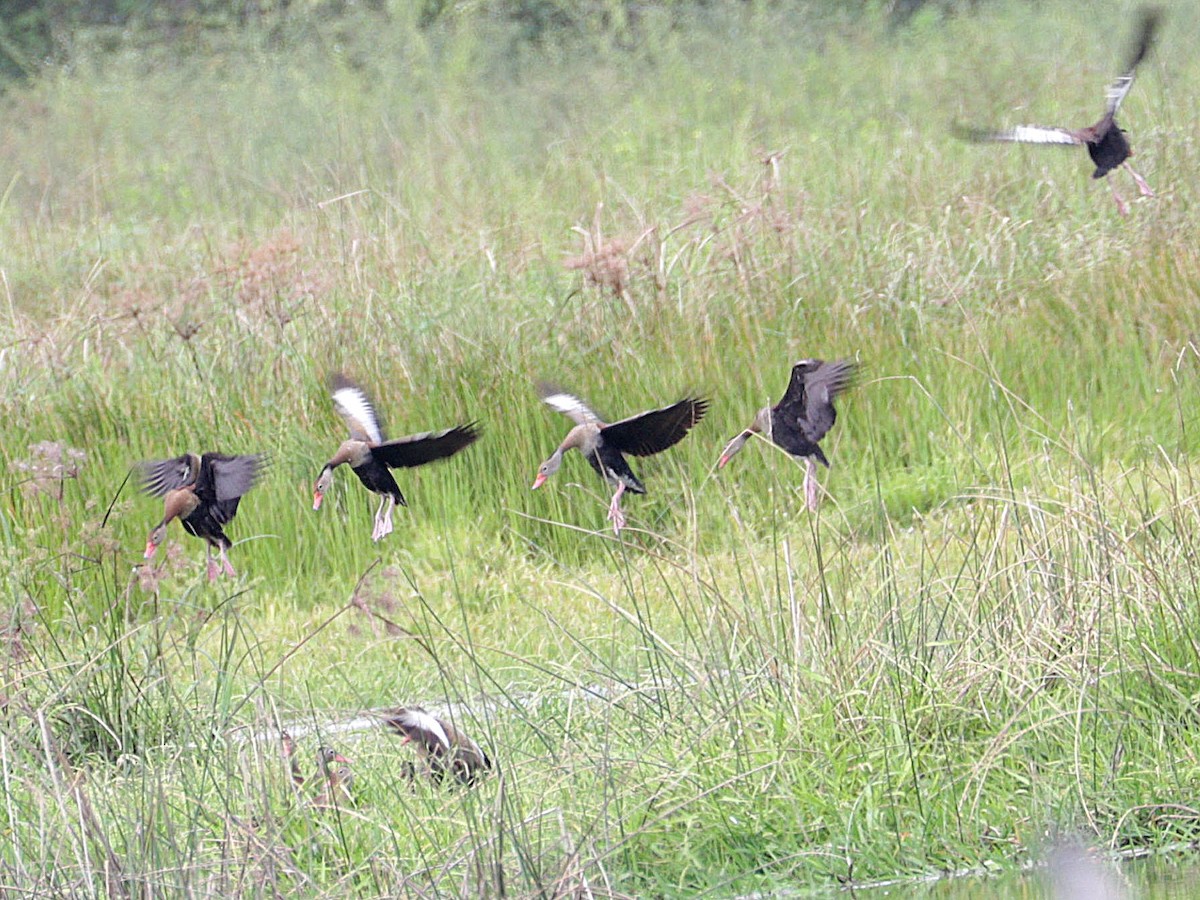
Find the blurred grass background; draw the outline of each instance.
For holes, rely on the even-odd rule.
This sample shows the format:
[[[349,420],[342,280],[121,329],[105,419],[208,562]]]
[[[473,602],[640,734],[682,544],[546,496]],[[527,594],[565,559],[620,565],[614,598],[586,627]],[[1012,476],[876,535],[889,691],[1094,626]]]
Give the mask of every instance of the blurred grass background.
[[[879,9],[837,13],[820,4],[650,5],[530,36],[504,17],[352,7],[337,21],[304,16],[199,42],[202,53],[101,34],[0,97],[0,377],[0,531],[5,537],[4,693],[10,734],[0,746],[13,846],[0,854],[11,876],[53,890],[247,892],[690,894],[807,885],[1024,859],[1049,832],[1077,829],[1117,848],[1196,838],[1195,447],[1197,288],[1195,8],[1176,3],[1120,114],[1155,196],[1121,219],[1082,151],[964,145],[950,138],[951,122],[1090,124],[1124,58],[1135,6],[997,2],[953,14],[927,7],[896,28]],[[472,730],[501,766],[488,785],[464,794],[408,787],[397,774],[403,750],[374,732],[354,742],[358,804],[343,817],[312,811],[289,789],[270,732],[280,721],[323,729],[367,707],[465,701]],[[700,390],[715,400],[704,423],[670,453],[634,464],[651,492],[626,504],[632,528],[614,542],[603,521],[608,492],[576,456],[538,493],[528,483],[570,425],[536,401],[531,380],[553,378],[615,419]],[[230,525],[238,582],[205,583],[201,545],[178,529],[154,568],[134,569],[160,505],[123,482],[134,460],[208,450],[272,453],[273,467]],[[368,541],[374,500],[343,470],[322,511],[311,511],[311,482],[344,435],[324,383],[338,369],[369,387],[391,436],[480,419],[486,436],[461,457],[398,477],[409,504],[384,544]],[[865,372],[830,436],[822,514],[805,514],[797,464],[759,443],[715,476],[720,446],[784,389],[791,363],[804,356],[856,356]]]

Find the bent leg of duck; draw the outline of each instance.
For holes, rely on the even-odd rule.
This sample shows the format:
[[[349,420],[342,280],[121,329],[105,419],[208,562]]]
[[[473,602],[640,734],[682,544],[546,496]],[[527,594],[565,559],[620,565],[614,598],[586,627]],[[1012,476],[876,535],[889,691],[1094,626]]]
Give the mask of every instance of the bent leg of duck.
[[[392,532],[393,528],[391,516],[395,503],[394,498],[389,495],[382,500],[376,515],[375,526],[372,536],[373,541],[378,541]]]
[[[392,514],[396,505],[394,497],[390,496],[387,499],[387,505],[384,515],[380,537],[384,537],[392,533],[393,527]]]
[[[382,536],[382,519],[384,506],[386,502],[386,498],[381,498],[381,500],[374,517],[374,525],[372,535],[372,540],[377,542]]]
[[[1109,178],[1108,180],[1113,197],[1116,203],[1119,214],[1123,216],[1128,216],[1129,212],[1127,205],[1117,190],[1113,179]]]
[[[812,457],[806,457],[806,469],[803,483],[808,509],[813,512],[817,511],[819,504],[819,486],[817,478],[818,471],[816,462]]]
[[[620,508],[620,501],[622,496],[626,489],[626,485],[622,482],[619,484],[610,504],[608,515],[608,519],[613,522],[614,534],[619,535],[621,529],[625,527],[626,521],[624,516]]]
[[[1127,160],[1123,165],[1129,172],[1133,178],[1138,188],[1141,195],[1145,197],[1155,197],[1154,193],[1142,176],[1134,170],[1130,163]]]
[[[226,550],[223,546],[220,550],[220,560],[222,564],[225,575],[232,578],[236,578],[237,574],[228,559]]]

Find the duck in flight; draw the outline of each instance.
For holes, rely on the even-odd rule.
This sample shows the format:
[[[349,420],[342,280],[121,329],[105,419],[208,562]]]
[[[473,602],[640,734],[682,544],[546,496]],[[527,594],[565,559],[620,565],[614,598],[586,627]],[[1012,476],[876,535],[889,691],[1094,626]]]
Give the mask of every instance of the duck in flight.
[[[324,495],[331,487],[334,469],[347,463],[366,488],[382,498],[376,513],[372,541],[378,541],[393,531],[392,512],[396,505],[407,506],[406,502],[390,469],[419,466],[454,455],[479,439],[479,430],[474,422],[440,431],[421,433],[386,441],[372,401],[363,389],[344,375],[338,374],[330,380],[334,406],[349,428],[350,438],[342,443],[335,454],[322,469],[314,487],[313,510],[319,509]]]
[[[578,449],[595,471],[616,490],[609,507],[608,517],[617,535],[626,523],[619,504],[625,491],[645,495],[645,487],[631,469],[623,454],[647,456],[662,452],[679,442],[703,417],[709,405],[706,399],[688,397],[661,409],[640,413],[607,425],[581,398],[545,383],[538,385],[538,394],[547,405],[571,419],[575,424],[561,444],[539,468],[532,488],[537,489],[560,468],[564,453],[571,449]]]
[[[262,454],[232,456],[211,452],[200,455],[186,453],[175,458],[139,463],[142,491],[164,499],[164,515],[160,522],[150,531],[143,558],[152,559],[166,535],[167,525],[175,518],[179,518],[185,531],[207,542],[207,573],[209,581],[215,581],[222,568],[228,577],[237,577],[226,555],[233,544],[223,530],[235,516],[242,496],[252,488],[264,470],[266,457]],[[219,552],[219,562],[212,557],[214,548]]]
[[[1133,154],[1125,130],[1118,126],[1115,116],[1133,84],[1136,69],[1151,49],[1162,14],[1157,8],[1145,8],[1141,13],[1137,37],[1123,74],[1114,81],[1107,91],[1104,115],[1094,125],[1076,129],[1023,124],[1004,131],[958,125],[956,130],[961,138],[977,142],[1013,142],[1085,146],[1095,167],[1092,177],[1099,180],[1118,167],[1123,167],[1130,173],[1142,196],[1153,197],[1153,192],[1143,177],[1135,171],[1128,161]],[[1112,181],[1108,181],[1120,215],[1128,215],[1128,208]]]
[[[806,358],[793,366],[788,387],[779,403],[759,410],[750,426],[732,439],[723,450],[718,462],[718,468],[723,468],[754,434],[762,434],[791,455],[804,458],[806,462],[804,486],[808,509],[817,510],[819,500],[816,462],[829,468],[829,462],[819,444],[836,422],[836,410],[833,402],[836,396],[852,384],[858,366],[852,361],[843,359],[830,361]]]

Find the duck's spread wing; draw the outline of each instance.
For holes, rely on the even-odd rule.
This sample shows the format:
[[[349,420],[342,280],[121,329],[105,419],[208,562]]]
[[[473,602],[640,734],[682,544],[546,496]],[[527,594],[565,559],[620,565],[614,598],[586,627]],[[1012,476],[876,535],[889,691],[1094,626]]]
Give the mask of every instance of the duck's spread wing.
[[[805,360],[794,365],[788,388],[779,404],[774,408],[774,412],[790,425],[798,427],[809,441],[817,442],[830,430],[836,421],[836,411],[833,405],[833,399],[853,383],[857,365],[851,360],[818,361],[814,369],[812,360]]]
[[[154,496],[162,496],[172,490],[176,490],[195,483],[198,472],[199,460],[194,454],[186,453],[180,456],[169,459],[138,462],[137,467],[140,471],[140,484],[143,491]]]
[[[839,360],[826,363],[808,377],[806,386],[805,413],[800,425],[808,439],[815,442],[820,440],[832,427],[836,420],[836,412],[833,402],[834,398],[853,383],[857,365],[850,360]]]
[[[215,453],[207,453],[202,456],[196,492],[201,499],[220,502],[238,499],[252,488],[266,467],[266,455],[254,454],[231,456]]]
[[[451,742],[442,724],[438,719],[419,707],[405,708],[401,707],[391,710],[385,719],[386,724],[409,739],[418,743],[430,754],[439,754],[447,752],[451,749]]]
[[[1078,132],[1066,128],[1035,125],[1021,125],[1002,130],[956,124],[954,128],[955,134],[961,139],[977,143],[998,142],[1067,145],[1078,145],[1085,142]]]
[[[709,400],[698,398],[686,398],[670,406],[630,417],[602,428],[601,435],[606,442],[622,452],[638,456],[647,456],[663,451],[677,443],[702,419],[709,405]]]
[[[595,423],[600,425],[603,420],[586,402],[579,397],[552,384],[540,381],[536,386],[539,397],[554,410],[567,416],[578,425]]]
[[[1162,17],[1162,10],[1157,7],[1146,7],[1141,10],[1136,37],[1124,69],[1125,73],[1131,77],[1136,69],[1144,59],[1153,45]]]
[[[1149,7],[1142,10],[1135,39],[1122,75],[1111,84],[1106,93],[1106,117],[1110,119],[1114,117],[1133,84],[1137,67],[1144,59],[1153,45],[1158,27],[1161,21],[1161,9]]]
[[[478,439],[480,432],[475,422],[440,431],[417,434],[389,441],[372,448],[370,453],[392,469],[418,466],[454,455]]]
[[[374,444],[380,444],[384,442],[383,432],[375,409],[367,393],[357,384],[340,373],[333,376],[331,380],[331,391],[336,410],[346,422],[352,439]]]
[[[1132,86],[1134,79],[1132,72],[1116,79],[1108,89],[1106,93],[1106,119],[1110,119],[1115,116],[1122,102]]]

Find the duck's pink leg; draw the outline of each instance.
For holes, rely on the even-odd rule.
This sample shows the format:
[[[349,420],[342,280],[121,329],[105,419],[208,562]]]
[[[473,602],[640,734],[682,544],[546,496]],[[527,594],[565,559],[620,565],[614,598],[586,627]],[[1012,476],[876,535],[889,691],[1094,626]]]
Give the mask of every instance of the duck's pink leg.
[[[384,537],[392,533],[393,529],[392,514],[395,507],[395,499],[388,495],[386,509],[384,513],[380,538]]]
[[[1116,203],[1119,214],[1123,216],[1128,216],[1129,212],[1127,205],[1117,190],[1113,179],[1109,178],[1108,180],[1113,197]]]
[[[237,574],[230,562],[227,556],[226,550],[222,547],[220,551],[220,558],[225,575],[232,578],[236,578]]]
[[[615,535],[619,535],[621,529],[625,527],[626,521],[624,516],[620,508],[620,501],[622,496],[626,489],[625,483],[620,482],[611,502],[609,507],[608,518],[613,524]]]
[[[813,512],[817,511],[819,504],[819,487],[817,479],[817,465],[814,459],[810,457],[806,457],[806,470],[804,478],[804,488],[808,509]]]
[[[209,582],[215,582],[220,572],[219,564],[213,558],[211,545],[206,544],[206,551],[207,577]]]
[[[1142,176],[1134,170],[1127,160],[1124,165],[1133,178],[1138,188],[1141,195],[1145,197],[1155,197],[1154,193]]]
[[[378,542],[383,536],[383,514],[384,506],[387,501],[385,496],[381,501],[374,518],[374,525],[372,535],[372,540]]]

